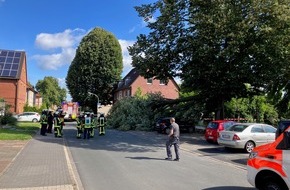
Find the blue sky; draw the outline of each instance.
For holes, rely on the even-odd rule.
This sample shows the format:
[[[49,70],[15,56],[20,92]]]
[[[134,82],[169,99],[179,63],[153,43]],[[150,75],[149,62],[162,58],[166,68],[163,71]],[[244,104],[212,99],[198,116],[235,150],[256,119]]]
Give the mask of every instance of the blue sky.
[[[28,76],[28,80],[32,85],[36,84],[38,80],[42,80],[46,76],[51,76],[56,78],[60,81],[60,86],[65,87],[65,79],[68,68],[75,55],[75,51],[81,40],[89,31],[96,27],[102,28],[109,32],[113,33],[120,43],[123,53],[123,64],[124,68],[122,76],[124,76],[131,70],[131,59],[126,48],[131,45],[136,41],[136,37],[141,33],[146,34],[148,31],[145,24],[133,7],[154,2],[154,0],[0,0],[0,16],[1,20],[0,31],[0,49],[15,50],[21,50],[26,52]]]

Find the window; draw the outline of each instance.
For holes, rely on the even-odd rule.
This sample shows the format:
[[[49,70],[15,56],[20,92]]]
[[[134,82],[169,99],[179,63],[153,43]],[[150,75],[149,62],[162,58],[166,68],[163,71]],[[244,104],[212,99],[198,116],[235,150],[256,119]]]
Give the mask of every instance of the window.
[[[262,127],[263,126],[254,126],[251,131],[253,133],[264,133],[264,131]]]
[[[147,80],[147,84],[152,84],[153,80],[152,78],[148,78]]]
[[[160,80],[160,85],[166,85],[166,81],[164,80]]]
[[[269,126],[264,126],[264,129],[266,133],[275,133],[276,131],[276,129]]]

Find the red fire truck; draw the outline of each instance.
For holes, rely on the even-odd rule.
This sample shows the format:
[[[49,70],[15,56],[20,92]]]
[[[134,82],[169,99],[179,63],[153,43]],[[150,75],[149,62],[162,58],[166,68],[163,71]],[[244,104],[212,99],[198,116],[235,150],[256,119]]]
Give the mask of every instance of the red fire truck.
[[[79,113],[79,111],[80,107],[78,102],[68,102],[64,101],[63,103],[62,101],[62,107],[61,105],[63,113],[65,113],[65,115],[64,119],[67,120],[75,120]]]

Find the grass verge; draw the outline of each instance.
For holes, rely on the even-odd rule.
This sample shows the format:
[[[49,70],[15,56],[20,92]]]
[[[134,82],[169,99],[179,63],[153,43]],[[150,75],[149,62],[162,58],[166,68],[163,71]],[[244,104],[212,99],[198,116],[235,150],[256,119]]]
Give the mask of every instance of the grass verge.
[[[30,139],[36,134],[40,127],[40,123],[26,122],[18,122],[17,121],[16,126],[11,126],[3,128],[0,129],[0,140],[28,140]]]

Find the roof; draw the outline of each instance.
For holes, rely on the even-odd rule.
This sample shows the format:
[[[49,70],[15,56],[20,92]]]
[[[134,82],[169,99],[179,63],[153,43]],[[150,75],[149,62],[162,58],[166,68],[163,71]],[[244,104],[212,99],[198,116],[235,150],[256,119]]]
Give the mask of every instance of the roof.
[[[130,87],[134,81],[138,78],[139,74],[139,73],[136,68],[134,68],[121,80],[123,81],[119,81],[117,88],[117,90],[125,89]]]
[[[11,79],[18,79],[20,78],[21,70],[23,66],[24,61],[26,58],[25,52],[23,51],[6,50],[0,49],[0,78]]]
[[[116,89],[118,91],[120,90],[129,88],[132,84],[140,75],[136,68],[133,68],[121,81],[120,80]],[[171,79],[178,89],[179,89],[179,87],[174,79]]]

